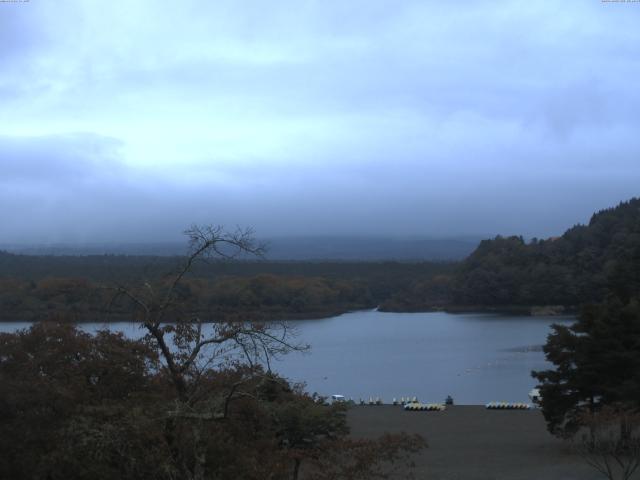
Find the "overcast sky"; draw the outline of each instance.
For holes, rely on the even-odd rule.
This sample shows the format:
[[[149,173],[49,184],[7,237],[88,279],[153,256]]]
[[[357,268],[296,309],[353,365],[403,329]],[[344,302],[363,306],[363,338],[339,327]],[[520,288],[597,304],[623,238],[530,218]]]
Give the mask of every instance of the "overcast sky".
[[[591,212],[640,194],[640,3],[602,2],[598,0],[507,1],[291,0],[109,1],[105,0],[0,2],[0,242],[62,242],[172,240],[192,222],[253,226],[259,235],[322,234],[430,235],[483,234],[557,235],[575,223],[588,221]]]

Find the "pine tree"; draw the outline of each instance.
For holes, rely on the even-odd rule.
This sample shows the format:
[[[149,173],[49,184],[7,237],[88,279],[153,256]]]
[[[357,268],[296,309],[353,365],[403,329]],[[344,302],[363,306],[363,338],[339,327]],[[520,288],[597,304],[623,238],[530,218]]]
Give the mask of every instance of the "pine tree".
[[[555,365],[555,369],[531,373],[540,383],[543,412],[550,432],[560,436],[572,436],[580,428],[585,412],[594,412],[606,405],[620,405],[632,410],[640,409],[640,301],[637,297],[625,303],[617,297],[610,297],[604,304],[585,307],[576,323],[568,327],[555,324],[544,348],[547,359]]]

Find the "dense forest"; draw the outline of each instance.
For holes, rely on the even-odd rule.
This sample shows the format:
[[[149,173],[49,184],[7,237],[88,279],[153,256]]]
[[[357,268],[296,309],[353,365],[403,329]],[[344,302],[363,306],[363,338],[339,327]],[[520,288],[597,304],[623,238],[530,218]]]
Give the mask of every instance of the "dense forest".
[[[192,312],[210,321],[240,315],[254,319],[325,317],[357,309],[373,308],[413,284],[427,281],[434,276],[450,274],[455,264],[448,262],[320,262],[222,261],[218,260],[196,264],[182,287],[182,292]],[[0,320],[37,320],[51,318],[79,321],[101,320],[109,308],[111,320],[126,315],[126,305],[110,304],[114,289],[119,286],[159,280],[171,274],[180,261],[181,257],[165,257],[106,255],[78,256],[42,256],[20,255],[0,252]]]
[[[433,307],[446,307],[452,310],[467,308],[511,308],[528,312],[531,306],[558,306],[570,311],[583,303],[603,301],[610,290],[615,289],[625,299],[640,289],[640,199],[634,198],[615,207],[595,213],[587,225],[575,225],[561,236],[542,240],[534,238],[527,242],[521,236],[501,237],[482,241],[476,250],[453,270],[452,274],[435,276],[426,281],[412,283],[408,289],[393,296],[383,307],[389,310],[418,310]]]

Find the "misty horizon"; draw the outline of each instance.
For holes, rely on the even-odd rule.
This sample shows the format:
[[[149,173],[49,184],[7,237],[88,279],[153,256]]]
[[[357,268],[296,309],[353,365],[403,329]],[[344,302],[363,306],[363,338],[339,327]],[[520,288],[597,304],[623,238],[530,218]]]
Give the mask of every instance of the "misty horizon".
[[[425,237],[337,237],[307,236],[305,237],[284,237],[256,238],[257,242],[264,247],[264,254],[260,256],[250,255],[241,255],[238,260],[261,261],[455,261],[463,259],[475,249],[482,238],[469,236],[433,238]],[[69,244],[0,244],[0,252],[5,251],[9,253],[27,255],[81,256],[100,255],[149,256],[177,256],[184,255],[188,249],[186,240],[181,242],[99,243]]]

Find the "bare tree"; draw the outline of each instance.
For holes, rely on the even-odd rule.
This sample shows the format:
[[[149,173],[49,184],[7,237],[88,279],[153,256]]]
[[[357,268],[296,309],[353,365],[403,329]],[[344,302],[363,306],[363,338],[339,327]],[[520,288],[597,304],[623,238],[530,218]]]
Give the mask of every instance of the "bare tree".
[[[169,444],[175,443],[172,437],[178,423],[183,429],[187,423],[191,431],[192,459],[184,474],[193,479],[205,479],[206,451],[203,422],[226,419],[231,400],[252,395],[251,391],[243,389],[243,385],[250,383],[255,386],[256,372],[265,370],[269,373],[271,360],[289,352],[307,350],[307,346],[295,342],[295,333],[283,322],[258,323],[245,320],[205,322],[200,311],[187,305],[183,287],[196,264],[210,258],[232,259],[242,255],[262,256],[264,247],[255,242],[252,231],[239,229],[230,233],[220,226],[193,226],[184,232],[189,239],[189,250],[178,269],[160,279],[146,279],[133,286],[117,285],[111,304],[124,301],[129,307],[132,319],[139,322],[146,333],[146,340],[159,351],[163,366],[175,390],[175,401],[166,418]],[[224,367],[236,367],[245,366],[246,375],[229,387],[227,392],[213,392],[204,386],[208,382],[200,382],[201,376],[214,369]],[[273,381],[274,376],[264,375],[265,381]],[[176,463],[185,462],[177,457]]]
[[[579,437],[578,450],[585,461],[609,480],[629,480],[640,467],[640,412],[619,406],[607,406],[597,411],[585,413],[581,418],[586,431]]]

